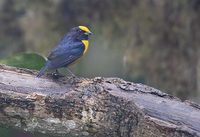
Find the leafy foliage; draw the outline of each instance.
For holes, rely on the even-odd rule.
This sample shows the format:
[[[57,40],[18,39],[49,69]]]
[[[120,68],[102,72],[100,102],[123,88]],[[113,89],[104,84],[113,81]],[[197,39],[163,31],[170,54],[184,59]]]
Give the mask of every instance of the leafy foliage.
[[[8,58],[1,60],[0,59],[0,63],[5,64],[11,66],[23,68],[32,69],[38,70],[43,66],[45,62],[45,58],[42,56],[38,54],[34,53],[23,53],[16,55],[9,58]]]

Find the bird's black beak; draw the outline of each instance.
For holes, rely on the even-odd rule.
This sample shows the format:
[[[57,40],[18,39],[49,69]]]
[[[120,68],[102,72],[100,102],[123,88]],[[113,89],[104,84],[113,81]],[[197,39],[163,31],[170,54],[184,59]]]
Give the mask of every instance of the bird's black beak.
[[[88,35],[92,35],[92,32],[88,31],[90,32],[86,32],[83,34]]]

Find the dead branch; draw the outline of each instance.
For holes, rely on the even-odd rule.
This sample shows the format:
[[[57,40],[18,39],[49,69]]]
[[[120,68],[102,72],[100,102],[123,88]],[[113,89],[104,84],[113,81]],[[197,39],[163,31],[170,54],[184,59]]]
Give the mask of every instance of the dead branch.
[[[159,137],[163,136],[170,137],[192,137],[196,136],[200,137],[200,106],[190,102],[183,102],[177,98],[164,93],[158,90],[145,85],[128,82],[118,78],[102,78],[86,79],[82,78],[78,79],[70,78],[64,78],[57,80],[53,80],[47,76],[43,78],[35,78],[36,72],[29,70],[15,68],[1,65],[0,68],[0,125],[4,127],[9,127],[16,128],[35,133],[36,132],[52,135],[74,137],[72,136],[103,137]]]

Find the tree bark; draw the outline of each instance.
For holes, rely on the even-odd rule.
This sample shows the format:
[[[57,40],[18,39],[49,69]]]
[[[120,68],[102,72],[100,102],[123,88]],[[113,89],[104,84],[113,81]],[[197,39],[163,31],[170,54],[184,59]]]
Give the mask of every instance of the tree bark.
[[[104,78],[98,77],[93,79],[77,78],[61,78],[57,80],[54,80],[47,75],[42,78],[36,78],[36,71],[11,67],[0,65],[0,125],[4,127],[9,127],[21,129],[30,132],[36,133],[36,132],[50,135],[70,137],[76,136],[85,137],[83,136],[92,137],[163,137],[200,137],[200,106],[194,103],[187,101],[183,102],[179,99],[164,93],[158,90],[145,85],[128,82],[118,78]]]

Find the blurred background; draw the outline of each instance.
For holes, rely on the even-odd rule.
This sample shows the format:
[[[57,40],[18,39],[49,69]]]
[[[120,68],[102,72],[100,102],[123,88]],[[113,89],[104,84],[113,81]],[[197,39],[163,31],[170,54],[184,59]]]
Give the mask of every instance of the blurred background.
[[[88,54],[77,64],[72,67],[73,72],[79,76],[92,78],[97,76],[110,77],[119,77],[129,81],[142,83],[159,89],[170,94],[177,96],[183,100],[188,99],[200,103],[200,0],[176,0],[172,1],[166,0],[94,0],[36,0],[32,1],[24,0],[0,0],[0,59],[4,62],[8,59],[15,58],[23,53],[38,53],[46,57],[51,50],[65,33],[72,27],[80,25],[85,25],[89,27],[93,33],[90,40],[90,45]],[[6,129],[1,129],[0,136],[5,137],[34,137],[34,135],[29,135],[16,131],[10,132]]]

